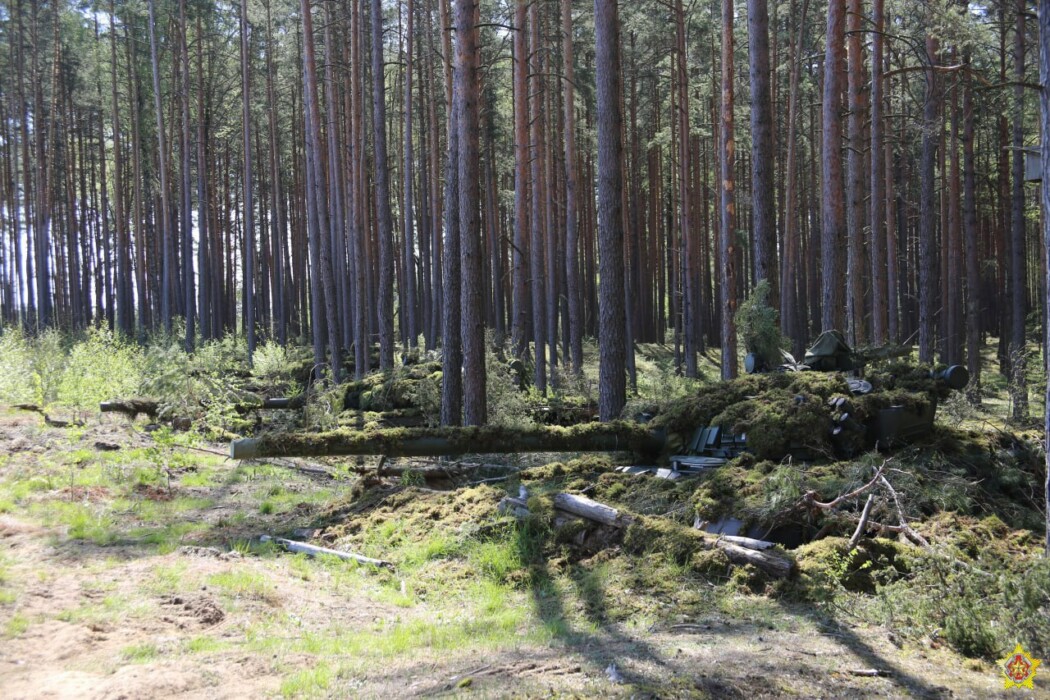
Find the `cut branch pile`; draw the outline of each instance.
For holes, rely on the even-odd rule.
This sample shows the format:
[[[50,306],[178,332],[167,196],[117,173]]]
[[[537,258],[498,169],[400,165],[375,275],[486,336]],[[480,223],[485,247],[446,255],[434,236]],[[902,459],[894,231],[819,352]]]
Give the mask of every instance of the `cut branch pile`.
[[[691,538],[697,549],[720,549],[733,565],[752,565],[770,577],[780,579],[790,577],[795,564],[789,559],[763,550],[773,547],[772,543],[747,538],[719,537],[681,526],[683,536]],[[581,521],[595,526],[614,529],[621,537],[628,528],[649,528],[648,518],[639,518],[583,496],[558,492],[552,499],[554,513],[553,524],[557,528]],[[499,512],[524,520],[532,515],[525,498],[506,497],[499,503]],[[584,532],[579,535],[579,545],[586,539],[588,533]]]

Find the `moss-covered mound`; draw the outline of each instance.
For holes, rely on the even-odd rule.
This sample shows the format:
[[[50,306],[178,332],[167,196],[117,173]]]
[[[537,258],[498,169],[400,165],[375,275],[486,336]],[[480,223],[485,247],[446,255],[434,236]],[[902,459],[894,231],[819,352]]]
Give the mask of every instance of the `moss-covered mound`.
[[[737,434],[747,434],[749,449],[761,458],[779,458],[797,448],[806,448],[820,452],[830,451],[831,414],[826,406],[832,397],[849,395],[849,388],[842,374],[800,372],[750,375],[733,380],[704,386],[695,394],[675,401],[663,407],[652,423],[668,432],[668,449],[672,452],[681,451],[698,427],[715,425],[725,427]]]
[[[852,395],[844,374],[822,372],[789,372],[749,375],[733,380],[703,386],[693,394],[658,407],[653,424],[667,431],[669,453],[681,452],[698,428],[709,426],[722,427],[737,435],[746,433],[748,450],[760,459],[780,460],[787,455],[857,454],[869,445],[868,427],[882,409],[899,406],[920,414],[948,395],[950,390],[942,383],[931,378],[931,366],[902,363],[891,363],[866,375],[874,390],[863,396]]]

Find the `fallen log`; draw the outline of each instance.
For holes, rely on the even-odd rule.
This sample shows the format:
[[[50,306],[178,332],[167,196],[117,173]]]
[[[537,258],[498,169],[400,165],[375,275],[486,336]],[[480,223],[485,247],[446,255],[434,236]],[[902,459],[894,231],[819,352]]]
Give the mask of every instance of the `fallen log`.
[[[729,541],[724,538],[720,538],[710,543],[723,551],[731,563],[739,565],[752,565],[768,575],[777,578],[786,578],[790,576],[794,566],[791,560],[762,551],[757,551]]]
[[[621,528],[630,524],[634,520],[629,516],[622,514],[616,509],[583,496],[579,496],[565,493],[559,493],[553,497],[553,503],[555,508],[573,515],[609,526]]]
[[[734,565],[752,565],[764,573],[774,578],[789,578],[795,564],[789,559],[755,548],[770,548],[773,543],[741,537],[712,536],[690,528],[687,532],[693,532],[698,546],[709,549],[718,547]],[[561,493],[553,497],[555,512],[555,526],[566,524],[572,519],[584,519],[600,525],[622,528],[632,524],[646,528],[644,517],[640,522],[631,516],[609,506],[581,496]],[[530,515],[525,499],[509,497],[502,498],[498,506],[498,511],[522,520]]]
[[[286,539],[261,535],[260,542],[273,542],[291,552],[308,554],[308,556],[329,555],[345,560],[349,560],[378,567],[393,569],[394,565],[390,562],[364,556],[359,554],[326,548]]]
[[[152,417],[156,417],[159,411],[159,402],[148,399],[126,399],[124,400],[113,400],[101,402],[99,406],[101,412],[117,412],[132,416],[133,418],[139,414],[144,414]]]
[[[99,407],[101,412],[119,412],[134,417],[140,414],[156,417],[160,410],[160,402],[152,399],[137,398],[131,399],[112,400],[100,402]],[[295,396],[296,397],[269,398],[258,401],[251,401],[235,404],[232,408],[237,412],[243,414],[256,410],[300,409],[305,405],[305,395]]]
[[[722,539],[736,545],[750,549],[760,551],[770,549],[776,546],[776,543],[747,537],[739,536],[721,535]]]
[[[664,434],[632,422],[586,423],[572,428],[540,427],[521,430],[495,426],[467,427],[386,429],[369,431],[339,430],[317,434],[292,434],[235,440],[230,443],[230,457],[234,459],[250,459],[268,457],[350,455],[385,455],[391,457],[411,457],[532,452],[603,452],[630,451],[645,455],[654,455],[662,449],[665,442]]]

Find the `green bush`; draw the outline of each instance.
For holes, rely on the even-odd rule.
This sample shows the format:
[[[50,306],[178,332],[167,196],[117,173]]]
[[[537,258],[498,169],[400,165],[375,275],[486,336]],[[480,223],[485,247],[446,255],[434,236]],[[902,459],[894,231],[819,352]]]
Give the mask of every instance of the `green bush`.
[[[0,329],[0,403],[10,404],[34,402],[38,400],[35,393],[35,385],[32,379],[34,353],[31,342],[18,327]]]
[[[1020,642],[1033,656],[1045,658],[1050,651],[1050,560],[1034,557],[1015,567],[1005,567],[988,560],[978,561],[984,572],[956,563],[940,554],[917,557],[911,566],[913,575],[879,587],[883,623],[905,636],[920,637],[939,631],[942,637],[958,651],[968,656],[996,659]]]
[[[787,345],[780,331],[777,311],[768,302],[770,287],[768,280],[761,280],[755,287],[749,297],[741,303],[734,319],[737,331],[747,351],[757,356],[767,368],[774,368],[782,364],[781,349]]]
[[[81,409],[92,409],[102,400],[120,398],[136,395],[141,384],[143,360],[141,351],[136,347],[118,338],[108,329],[100,327],[89,331],[86,339],[75,344],[70,351],[57,387],[57,400],[61,404]]]

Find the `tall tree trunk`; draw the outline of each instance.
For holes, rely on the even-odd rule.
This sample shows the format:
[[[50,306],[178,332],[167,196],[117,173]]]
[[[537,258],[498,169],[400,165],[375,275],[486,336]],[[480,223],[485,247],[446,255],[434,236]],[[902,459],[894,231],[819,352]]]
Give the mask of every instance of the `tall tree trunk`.
[[[533,338],[535,351],[534,374],[534,386],[541,395],[545,395],[547,390],[547,308],[544,272],[546,268],[544,254],[546,214],[544,207],[546,200],[543,185],[543,150],[540,145],[543,128],[542,69],[539,61],[540,49],[540,30],[539,5],[533,2],[529,7],[530,39],[529,53],[530,61],[530,116],[531,226],[529,243]]]
[[[576,150],[574,49],[572,15],[572,0],[561,0],[561,10],[563,42],[564,108],[565,135],[564,152],[565,186],[565,248],[566,293],[568,300],[568,319],[570,358],[572,371],[579,376],[582,372],[583,354],[582,344],[583,326],[579,264],[579,237],[577,225],[577,180],[576,175],[577,161]]]
[[[843,320],[841,248],[846,238],[842,158],[842,74],[844,63],[845,0],[829,0],[824,67],[822,118],[822,259],[822,302],[821,325],[823,331],[840,328]]]
[[[1050,67],[1050,0],[1039,0],[1039,26],[1040,94],[1040,112],[1043,137],[1041,145],[1041,159],[1042,169],[1041,192],[1044,252],[1047,256],[1048,267],[1050,267],[1050,137]],[[1046,515],[1046,537],[1045,546],[1046,556],[1050,558],[1050,384],[1047,385],[1045,396],[1044,431],[1045,435],[1044,450],[1047,456],[1045,469],[1044,500]],[[1044,328],[1046,347],[1050,347],[1050,325]],[[1050,285],[1046,286],[1045,302],[1050,309]]]
[[[1026,0],[1017,0],[1014,53],[1014,65],[1015,75],[1012,142],[1011,248],[1010,270],[1011,290],[1011,321],[1010,354],[1012,406],[1012,420],[1022,422],[1028,419],[1026,336],[1027,292],[1025,223],[1024,208],[1024,135],[1023,130],[1025,51],[1025,24]]]
[[[195,345],[196,327],[194,272],[193,262],[192,191],[191,165],[193,160],[192,153],[190,123],[190,77],[185,0],[180,0],[179,10],[181,77],[180,103],[181,113],[182,139],[180,153],[182,162],[181,169],[181,239],[183,267],[183,282],[185,329],[185,350],[192,353]]]
[[[871,280],[872,340],[875,345],[883,345],[886,341],[887,298],[888,294],[886,278],[886,220],[885,141],[883,116],[884,98],[883,59],[885,40],[884,0],[873,0],[873,16],[871,96],[870,168],[870,230],[869,245]]]
[[[463,360],[461,326],[461,282],[460,263],[461,247],[458,226],[459,219],[458,170],[459,136],[459,111],[452,108],[451,91],[447,89],[449,112],[448,145],[446,165],[445,214],[445,238],[443,254],[443,269],[444,281],[442,329],[442,390],[441,425],[462,425],[462,366]],[[449,77],[450,51],[446,44],[446,76]],[[442,11],[441,15],[443,23],[448,21],[447,13]],[[451,29],[450,24],[443,24],[447,36]]]
[[[479,204],[480,200],[478,76],[479,53],[478,38],[478,0],[453,0],[456,31],[456,61],[454,103],[453,108],[459,115],[458,191],[459,199],[459,233],[462,259],[461,314],[461,331],[463,355],[463,395],[464,425],[483,425],[487,420],[485,353],[482,273],[483,269],[483,255],[480,237]]]
[[[973,78],[968,70],[965,77],[965,89],[963,103],[963,222],[966,274],[966,300],[965,315],[967,364],[970,376],[967,392],[969,400],[976,405],[980,405],[981,367],[981,285],[978,252],[978,242],[976,200],[975,131],[975,120],[973,100]],[[970,63],[968,55],[964,62],[968,67]]]
[[[697,355],[696,340],[698,336],[695,326],[699,322],[700,310],[695,307],[696,295],[694,291],[698,282],[692,274],[688,274],[689,262],[694,259],[696,242],[693,235],[692,226],[690,191],[691,163],[688,71],[685,18],[682,0],[675,0],[676,48],[675,52],[676,70],[676,94],[678,149],[678,192],[681,268],[688,272],[680,277],[681,307],[681,327],[685,363],[685,376],[697,377]]]
[[[722,362],[721,375],[724,380],[737,377],[737,340],[734,316],[737,308],[737,286],[736,263],[738,256],[735,238],[735,144],[733,111],[734,107],[733,26],[734,15],[733,0],[722,0],[722,72],[721,77],[720,156],[721,203],[720,234],[721,272],[720,278],[722,343]]]
[[[415,246],[414,226],[415,220],[413,194],[414,171],[413,136],[413,88],[414,4],[413,0],[407,0],[406,9],[407,14],[404,89],[403,198],[403,252],[405,275],[405,298],[400,302],[407,338],[402,339],[407,347],[414,348],[418,345],[417,299],[414,250]]]
[[[275,43],[271,15],[270,0],[266,0],[267,31],[267,49],[266,58],[267,80],[267,107],[270,165],[272,186],[271,239],[272,243],[274,276],[273,283],[273,301],[276,317],[275,321],[277,340],[280,345],[285,345],[287,341],[288,308],[285,296],[285,248],[284,241],[287,229],[285,220],[286,214],[282,179],[280,135],[277,125],[277,104],[274,86],[274,61]]]
[[[769,302],[775,308],[779,308],[779,294],[776,251],[777,236],[776,225],[776,205],[774,185],[775,157],[769,47],[769,22],[767,0],[748,0],[748,46],[751,100],[750,121],[752,141],[752,166],[753,258],[754,284],[767,279],[770,284]]]
[[[919,344],[919,358],[921,362],[932,363],[934,352],[934,315],[933,303],[936,256],[934,245],[935,213],[934,202],[937,114],[937,78],[935,70],[937,51],[937,40],[931,36],[926,36],[926,60],[928,65],[925,75],[926,85],[923,115],[922,145],[919,167],[920,189],[920,212],[918,250]]]
[[[320,116],[312,19],[309,0],[300,0],[303,23],[304,99],[306,109],[307,203],[310,233],[312,331],[314,339],[315,362],[319,367],[324,361],[322,324],[327,324],[329,349],[333,380],[341,382],[342,368],[339,327],[336,311],[336,296],[331,264],[330,237],[325,213],[328,205],[324,190],[325,179],[321,165],[322,153],[320,138]],[[320,312],[324,308],[324,320]]]
[[[385,74],[383,54],[383,20],[381,0],[371,0],[372,38],[373,118],[375,183],[379,246],[379,312],[380,368],[386,370],[393,368],[394,348],[393,290],[394,286],[394,251],[387,151],[385,89]]]
[[[155,112],[157,127],[158,157],[160,176],[161,215],[158,225],[161,231],[162,248],[161,297],[161,314],[165,332],[170,334],[172,330],[172,297],[174,254],[171,227],[168,174],[168,156],[159,71],[158,45],[156,30],[155,0],[149,0],[149,31]]]
[[[116,253],[117,263],[116,286],[116,326],[120,333],[130,338],[134,331],[134,321],[133,300],[130,284],[130,249],[124,205],[123,164],[123,149],[121,135],[117,75],[116,30],[115,0],[110,0],[110,18],[111,100],[113,128],[114,178],[114,194],[113,198],[116,224]]]
[[[513,40],[514,74],[514,224],[512,264],[512,344],[514,353],[519,359],[527,356],[528,342],[528,289],[526,249],[529,226],[528,174],[529,168],[528,115],[528,75],[527,0],[517,0],[515,6],[515,31]]]
[[[622,125],[622,88],[620,34],[617,0],[595,0],[595,23],[598,149],[599,346],[599,412],[601,420],[608,421],[619,417],[626,400],[626,345],[626,316],[624,304],[623,222]]]
[[[798,165],[797,161],[798,143],[797,133],[799,117],[799,86],[801,74],[803,44],[809,0],[804,0],[797,26],[797,40],[791,44],[789,58],[790,69],[787,124],[787,150],[784,175],[785,187],[784,253],[781,273],[781,328],[792,341],[792,352],[799,357],[806,341],[805,318],[799,307],[802,271],[801,266],[801,221],[803,214],[799,206],[798,187]]]
[[[251,128],[249,30],[247,0],[242,0],[240,23],[242,98],[243,171],[242,176],[244,212],[243,217],[244,225],[245,267],[244,272],[245,316],[244,320],[248,349],[248,365],[252,365],[256,343],[255,328],[255,309],[254,288],[255,266],[253,168],[251,150]]]
[[[848,237],[847,282],[847,309],[849,336],[854,346],[866,342],[865,324],[864,281],[865,275],[863,235],[864,229],[864,156],[863,129],[866,119],[865,88],[861,34],[862,15],[861,0],[848,0],[846,28],[848,53],[848,126],[849,146],[847,152],[847,233]]]

